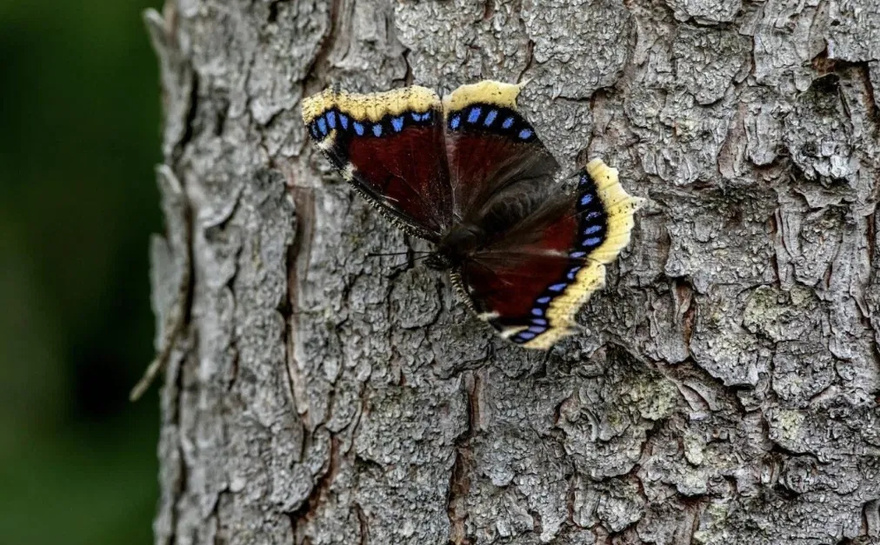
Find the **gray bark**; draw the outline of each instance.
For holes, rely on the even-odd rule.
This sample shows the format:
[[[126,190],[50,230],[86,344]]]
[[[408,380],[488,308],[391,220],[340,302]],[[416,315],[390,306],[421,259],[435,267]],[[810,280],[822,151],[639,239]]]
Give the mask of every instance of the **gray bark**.
[[[174,345],[162,393],[161,496],[155,525],[156,543],[437,544],[747,543],[809,544],[868,543],[880,541],[880,411],[878,405],[880,272],[877,205],[880,164],[880,17],[876,0],[645,0],[433,2],[366,0],[168,0],[164,13],[146,16],[160,60],[165,108],[164,163],[159,172],[169,233],[153,243],[155,301],[161,340],[178,314],[187,320]],[[639,215],[631,247],[609,271],[608,287],[594,297],[579,317],[585,331],[545,354],[508,346],[455,301],[447,278],[417,265],[394,273],[395,258],[371,259],[367,253],[426,247],[391,227],[334,174],[307,139],[298,108],[301,98],[333,82],[364,93],[416,82],[442,91],[486,78],[510,81],[532,78],[520,98],[521,107],[566,169],[594,155],[619,168],[625,188],[654,202]]]

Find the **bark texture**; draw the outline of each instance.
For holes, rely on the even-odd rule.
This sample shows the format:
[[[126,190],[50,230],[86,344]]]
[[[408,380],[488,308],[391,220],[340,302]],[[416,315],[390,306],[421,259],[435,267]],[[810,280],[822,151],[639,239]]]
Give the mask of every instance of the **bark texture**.
[[[162,338],[177,315],[184,318],[162,391],[161,496],[155,529],[158,544],[600,544],[803,544],[876,543],[880,538],[880,313],[878,178],[880,171],[880,11],[875,0],[511,0],[417,2],[409,0],[168,0],[164,13],[146,14],[162,68],[165,164],[158,169],[169,233],[153,243],[155,304]],[[333,82],[366,93],[414,82],[444,91],[484,78],[515,81],[531,78],[519,102],[551,150],[568,169],[594,155],[619,168],[625,188],[654,202],[639,215],[632,244],[579,318],[586,330],[548,353],[526,352],[503,343],[455,301],[447,279],[418,265],[394,270],[401,258],[368,258],[367,253],[425,246],[398,233],[336,176],[307,141],[298,106],[301,98]],[[181,306],[178,284],[192,279]]]

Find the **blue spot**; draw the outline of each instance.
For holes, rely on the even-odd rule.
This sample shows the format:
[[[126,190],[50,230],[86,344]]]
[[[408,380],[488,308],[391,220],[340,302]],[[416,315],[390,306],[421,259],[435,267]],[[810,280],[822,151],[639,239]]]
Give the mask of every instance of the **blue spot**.
[[[364,125],[356,121],[353,122],[353,127],[358,136],[362,136],[364,133]]]
[[[548,287],[548,290],[554,292],[561,292],[567,287],[567,283],[558,283],[560,284],[555,284]]]
[[[460,115],[456,114],[450,120],[450,128],[454,130],[458,129],[458,128],[460,124]]]
[[[529,340],[533,339],[536,335],[537,334],[532,332],[526,331],[525,331],[518,334],[518,337],[525,340]]]
[[[489,126],[491,125],[497,116],[498,111],[493,109],[487,115],[484,121],[484,125],[488,127]]]
[[[519,134],[519,138],[523,140],[526,140],[532,137],[533,133],[534,132],[529,129],[522,129]]]
[[[588,193],[584,195],[583,195],[580,201],[581,206],[585,206],[592,202],[593,198],[593,194],[589,193]]]
[[[514,117],[509,117],[503,122],[502,127],[505,129],[509,129],[513,124],[515,120]]]
[[[570,257],[575,258],[580,258],[585,256],[587,252],[577,251],[576,252],[572,252],[570,255]]]
[[[421,119],[421,114],[420,114],[416,112],[411,112],[411,116],[414,121],[420,121]]]
[[[535,319],[531,319],[531,323],[538,325],[547,325],[547,320],[543,318],[533,318]]]
[[[378,123],[377,123],[373,125],[372,130],[373,134],[377,137],[381,136],[382,134],[382,125]]]
[[[583,234],[586,235],[591,235],[596,233],[602,230],[604,226],[600,225],[592,225],[584,230]]]
[[[421,121],[429,121],[431,117],[431,113],[432,112],[428,111],[421,114]]]
[[[331,129],[335,129],[336,127],[336,113],[335,111],[331,111],[326,114],[328,124]]]
[[[534,308],[531,310],[531,314],[538,317],[543,316],[544,312],[544,309],[540,308]]]
[[[570,270],[569,271],[567,277],[570,280],[574,280],[578,271],[582,268],[578,266],[579,267],[575,267]]]
[[[587,185],[589,183],[589,179],[586,175],[582,175],[580,178],[580,182],[579,182],[581,186]]]
[[[532,326],[528,328],[528,331],[536,333],[542,333],[546,331],[546,327],[540,326]]]
[[[310,132],[313,138],[317,139],[320,136],[318,132],[316,123],[312,123],[310,126]]]
[[[472,124],[477,122],[481,113],[482,109],[481,107],[473,107],[470,111],[467,120],[468,123]]]
[[[327,127],[325,118],[323,116],[317,119],[317,121],[318,129],[322,135],[326,135],[327,133]]]
[[[348,128],[349,119],[347,115],[340,113],[339,115],[339,119],[340,123],[344,130]]]
[[[586,247],[593,246],[600,244],[602,242],[602,238],[600,237],[592,237],[594,238],[590,238],[583,240],[582,245]]]
[[[596,218],[600,217],[601,213],[596,211],[592,211],[587,214],[586,213],[585,219],[588,220],[596,219]]]
[[[391,119],[391,123],[393,128],[395,132],[399,132],[403,129],[404,120],[403,116],[399,116]]]
[[[535,301],[540,304],[545,304],[550,302],[552,298],[548,296],[544,296],[544,297],[539,298]]]

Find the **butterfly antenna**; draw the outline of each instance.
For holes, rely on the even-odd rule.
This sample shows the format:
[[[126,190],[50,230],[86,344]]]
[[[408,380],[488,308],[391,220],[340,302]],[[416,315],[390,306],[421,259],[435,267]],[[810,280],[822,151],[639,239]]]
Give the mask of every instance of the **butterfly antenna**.
[[[394,277],[401,273],[410,267],[411,263],[408,261],[399,264],[390,269],[388,277]]]
[[[376,252],[365,254],[370,257],[383,256],[394,256],[414,254],[423,254],[426,256],[431,254],[433,252],[422,250],[416,250],[410,249],[410,250],[399,252]]]
[[[393,256],[408,255],[408,252],[404,251],[405,252],[392,252],[384,253],[380,252],[374,253],[370,253],[366,254],[368,258],[369,257],[378,257]]]
[[[416,261],[425,259],[429,257],[433,253],[426,251],[418,251],[421,255],[416,256],[412,258],[408,261],[401,264],[392,269],[391,274],[395,275],[407,268],[413,265]]]

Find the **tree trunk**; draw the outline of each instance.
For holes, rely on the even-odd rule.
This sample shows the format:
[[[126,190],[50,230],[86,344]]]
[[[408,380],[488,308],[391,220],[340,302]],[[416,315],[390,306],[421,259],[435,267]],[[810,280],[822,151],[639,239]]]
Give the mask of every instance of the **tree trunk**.
[[[491,544],[873,543],[880,539],[880,411],[878,405],[880,266],[877,257],[880,103],[880,18],[875,0],[664,0],[427,2],[367,0],[169,0],[163,15],[149,11],[146,19],[161,62],[165,109],[164,165],[158,169],[169,233],[153,242],[154,291],[161,338],[176,337],[162,393],[161,496],[155,527],[160,544]],[[298,111],[301,99],[336,81],[351,91],[373,92],[416,82],[443,91],[481,79],[530,81],[519,103],[553,153],[569,170],[597,155],[618,168],[627,191],[653,200],[638,216],[632,243],[579,317],[585,331],[544,354],[507,345],[456,301],[447,277],[416,265],[394,270],[404,257],[371,258],[367,253],[427,247],[401,234],[344,184],[309,142]]]

